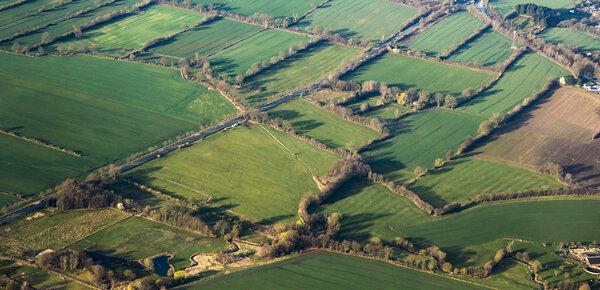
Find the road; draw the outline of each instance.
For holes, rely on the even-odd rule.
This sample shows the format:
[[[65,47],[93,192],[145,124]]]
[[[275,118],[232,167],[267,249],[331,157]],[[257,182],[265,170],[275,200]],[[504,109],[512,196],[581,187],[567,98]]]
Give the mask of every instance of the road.
[[[142,165],[148,162],[161,157],[171,152],[184,147],[189,146],[202,139],[231,127],[246,119],[246,115],[239,115],[233,118],[197,132],[185,138],[162,147],[119,166],[113,169],[119,173],[125,172]],[[418,27],[418,22],[411,26],[398,32],[385,42],[374,48],[366,52],[358,58],[346,65],[341,71],[342,74],[354,69],[378,54],[388,46],[399,41],[408,35],[414,32]],[[283,95],[274,101],[257,106],[257,109],[261,112],[267,111],[299,96],[317,88],[321,85],[324,80],[322,79],[312,84]],[[43,207],[49,198],[44,198],[16,210],[1,217],[0,218],[0,225],[8,222]]]

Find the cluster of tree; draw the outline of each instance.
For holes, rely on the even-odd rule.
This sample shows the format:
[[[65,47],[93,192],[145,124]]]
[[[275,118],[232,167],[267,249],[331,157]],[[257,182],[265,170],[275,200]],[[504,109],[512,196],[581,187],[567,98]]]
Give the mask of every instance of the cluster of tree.
[[[359,38],[347,38],[343,37],[340,33],[336,33],[335,31],[330,29],[324,28],[320,25],[316,25],[312,27],[311,32],[316,36],[331,40],[331,41],[345,45],[352,46],[362,47],[370,49],[376,45],[372,42],[358,39]],[[382,41],[385,40],[385,36],[382,35]]]
[[[295,55],[300,52],[306,50],[312,46],[322,41],[322,38],[317,37],[309,40],[310,41],[303,40],[296,45],[289,47],[287,51],[282,51],[276,56],[272,56],[269,60],[265,60],[261,62],[256,62],[251,65],[244,74],[238,74],[235,79],[237,84],[240,85],[242,84],[245,78],[249,78],[269,68],[290,57]]]
[[[365,117],[357,114],[353,114],[353,112],[345,107],[337,105],[333,103],[330,103],[326,105],[321,107],[342,117],[346,120],[368,127],[384,135],[389,135],[389,129],[377,118]]]
[[[557,26],[574,30],[576,30],[593,34],[600,36],[600,28],[596,26],[598,20],[592,17],[589,18],[585,17],[580,19],[574,18],[564,20],[558,23]]]
[[[545,27],[551,26],[556,24],[556,20],[555,13],[552,9],[547,7],[531,3],[527,3],[525,4],[517,4],[515,7],[515,12],[520,15],[525,15],[529,16],[533,19],[535,24]]]
[[[89,180],[86,182],[80,182],[72,178],[70,178],[55,187],[55,193],[50,203],[56,206],[58,210],[63,211],[74,209],[90,208],[88,209],[97,208],[114,207],[118,203],[122,201],[122,197],[116,194],[111,190],[104,189],[104,182],[100,180]]]
[[[427,213],[432,214],[434,210],[434,207],[428,203],[424,201],[416,194],[412,191],[399,184],[395,184],[394,182],[389,180],[382,175],[370,171],[366,176],[373,182],[382,184],[389,188],[391,191],[412,201],[416,205]]]
[[[90,273],[93,280],[96,285],[103,286],[116,285],[121,279],[127,279],[128,274],[121,277],[117,275],[111,270],[107,270],[104,266],[96,264],[93,259],[89,257],[85,251],[75,251],[68,249],[64,249],[56,251],[50,251],[42,254],[36,257],[36,264],[43,268],[46,268],[74,273],[85,270]],[[128,271],[132,274],[131,270]]]
[[[502,124],[503,124],[504,120],[505,119],[503,115],[499,113],[494,113],[491,117],[486,120],[483,121],[479,124],[478,131],[479,136],[486,136],[490,134],[493,130],[497,128]]]

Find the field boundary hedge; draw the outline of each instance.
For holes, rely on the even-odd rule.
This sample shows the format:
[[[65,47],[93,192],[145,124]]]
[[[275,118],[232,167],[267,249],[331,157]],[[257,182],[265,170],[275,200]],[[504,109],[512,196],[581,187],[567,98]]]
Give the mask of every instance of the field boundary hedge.
[[[35,138],[22,136],[15,133],[14,133],[0,129],[0,133],[1,133],[14,137],[30,142],[36,144],[52,149],[59,151],[78,157],[82,157],[83,156],[79,153],[72,150],[60,147],[59,146],[50,144],[41,140]]]

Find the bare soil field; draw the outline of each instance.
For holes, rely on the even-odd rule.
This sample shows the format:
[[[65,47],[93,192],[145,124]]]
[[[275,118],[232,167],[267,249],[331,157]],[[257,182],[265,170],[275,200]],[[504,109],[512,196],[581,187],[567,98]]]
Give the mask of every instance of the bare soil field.
[[[600,138],[594,136],[600,132],[600,95],[573,88],[564,87],[554,91],[551,96],[539,102],[492,136],[489,142],[477,150],[482,153],[479,157],[497,160],[503,160],[514,165],[528,167],[534,169],[542,168],[547,162],[553,162],[561,165],[567,173],[573,174],[575,180],[583,185],[600,185]]]

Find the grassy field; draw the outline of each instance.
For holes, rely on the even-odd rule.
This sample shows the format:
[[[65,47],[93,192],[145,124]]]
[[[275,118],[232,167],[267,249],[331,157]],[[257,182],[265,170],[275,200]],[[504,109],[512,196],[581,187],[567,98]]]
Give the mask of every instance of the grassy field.
[[[302,0],[256,0],[252,1],[242,0],[233,0],[228,2],[225,6],[220,9],[236,14],[247,16],[251,16],[256,13],[272,15],[274,18],[281,17],[288,17],[292,18],[295,16],[300,16],[312,9],[311,4],[316,3],[317,4],[321,2],[314,2]]]
[[[56,250],[61,248],[101,229],[124,219],[129,216],[117,210],[107,209],[106,210],[80,211],[59,213],[49,216],[40,217],[38,221],[33,223],[29,226],[13,232],[0,238],[3,245],[36,253],[49,248]]]
[[[409,189],[416,193],[425,201],[436,207],[441,207],[452,202],[458,202],[463,203],[473,199],[479,194],[488,194],[506,192],[513,192],[532,189],[544,189],[565,187],[555,179],[555,178],[525,169],[510,166],[473,157],[464,157],[453,160],[439,169],[433,171],[410,185]]]
[[[90,30],[83,35],[94,43],[106,46],[128,48],[139,48],[148,41],[155,38],[168,35],[182,30],[182,25],[192,26],[197,22],[206,17],[206,15],[182,9],[160,5],[156,5],[148,8],[137,14],[123,18],[115,22],[111,22],[96,29]]]
[[[278,117],[290,121],[293,128],[297,133],[315,139],[330,148],[341,148],[349,150],[356,149],[365,142],[380,136],[377,132],[367,127],[345,120],[338,115],[321,108],[304,99],[297,99],[280,106],[273,110],[269,111],[269,117],[273,118]]]
[[[526,3],[532,3],[545,6],[551,8],[555,9],[560,8],[568,8],[573,6],[577,1],[571,0],[493,0],[489,2],[492,3],[494,7],[499,14],[504,15],[513,10],[516,5]]]
[[[279,262],[190,285],[186,289],[231,289],[254,288],[319,289],[370,289],[374,288],[381,289],[424,289],[428,288],[443,289],[479,289],[479,286],[439,276],[404,268],[379,261],[328,252],[312,252]],[[307,279],[308,275],[312,279]]]
[[[269,29],[251,37],[208,58],[211,64],[211,67],[221,73],[226,73],[231,76],[238,74],[243,74],[253,63],[268,60],[273,56],[277,56],[279,52],[288,50],[292,45],[296,45],[303,40],[309,40],[309,37],[297,34],[274,29]]]
[[[314,175],[319,176],[325,175],[330,168],[339,160],[343,158],[342,157],[329,152],[325,151],[313,146],[308,143],[301,140],[288,134],[275,129],[269,126],[263,126],[272,134],[300,159],[310,167]]]
[[[476,207],[444,218],[429,222],[402,227],[392,236],[400,236],[411,239],[421,245],[434,244],[448,252],[449,259],[453,264],[462,266],[481,265],[492,258],[496,251],[507,244],[509,240],[515,238],[543,242],[576,241],[587,242],[600,239],[600,235],[596,229],[600,213],[597,209],[600,204],[600,200],[530,200],[525,202],[521,201],[504,202]]]
[[[176,256],[168,262],[178,270],[190,265],[189,257],[196,253],[212,253],[219,249],[225,249],[226,243],[221,239],[215,239],[205,238],[193,233],[163,224],[136,217],[132,217],[126,220],[83,239],[69,247],[78,250],[86,248],[88,251],[107,256],[130,260],[136,260],[163,253],[169,253]]]
[[[549,79],[553,79],[571,74],[566,70],[540,55],[530,53],[523,56],[509,67],[505,74],[491,87],[463,105],[457,110],[481,116],[487,118],[496,113],[505,113],[513,109],[516,105],[521,104],[524,99],[532,96],[541,90],[544,85]]]
[[[494,270],[493,275],[485,279],[466,276],[458,276],[455,278],[462,280],[478,283],[493,287],[497,289],[536,289],[540,286],[531,279],[531,272],[527,266],[518,262],[513,259],[504,259]]]
[[[262,223],[271,224],[278,222],[286,223],[295,218],[298,203],[302,196],[310,192],[316,194],[318,189],[307,170],[289,153],[282,148],[268,133],[258,126],[246,127],[242,126],[223,133],[211,136],[198,144],[172,153],[168,156],[146,164],[130,174],[134,180],[154,187],[153,180],[163,178],[174,181],[213,196],[211,204],[235,211]],[[200,194],[195,193],[187,199],[202,198]],[[177,191],[178,196],[185,194]]]
[[[140,1],[138,0],[121,0],[92,10],[78,16],[67,19],[64,12],[59,7],[57,12],[59,16],[65,17],[63,20],[55,24],[18,38],[15,40],[24,46],[30,46],[41,42],[43,34],[47,32],[51,36],[55,36],[64,34],[73,30],[73,28],[87,23],[99,17],[124,9],[128,9],[133,5]],[[13,42],[4,42],[0,47],[9,50]]]
[[[508,59],[514,52],[511,48],[512,42],[508,38],[496,31],[489,31],[482,34],[475,39],[465,44],[463,47],[451,54],[449,59],[453,61],[468,63],[473,64],[477,61],[480,65],[487,66],[494,66]]]
[[[39,13],[31,16],[21,18],[11,22],[5,23],[0,26],[2,30],[0,32],[0,39],[4,39],[13,36],[13,34],[20,32],[25,29],[29,29],[38,26],[54,25],[62,21],[67,20],[66,15],[68,13],[75,13],[81,9],[96,8],[93,0],[86,0],[84,1],[75,1],[65,4],[62,6]],[[9,15],[11,9],[0,11],[0,17],[4,16],[11,17]],[[35,1],[38,2],[45,2],[43,1]]]
[[[29,287],[35,287],[35,289],[90,289],[70,280],[62,278],[58,275],[36,267],[18,263],[8,260],[0,259],[0,275],[7,275],[21,283],[26,282]]]
[[[423,52],[430,56],[440,56],[444,51],[448,50],[454,45],[459,43],[470,35],[476,30],[484,26],[483,22],[482,22],[471,15],[467,12],[460,12],[450,16],[418,35],[407,44],[408,49],[418,50]]]
[[[334,44],[320,44],[312,47],[294,56],[287,59],[251,78],[247,80],[247,84],[251,87],[262,89],[261,93],[250,92],[245,95],[246,100],[253,105],[257,105],[266,101],[268,97],[274,96],[304,85],[307,85],[318,80],[323,77],[329,72],[333,71],[343,63],[350,60],[359,54],[362,49]]]
[[[15,196],[8,194],[9,193],[0,192],[0,208],[4,207],[5,206],[10,205],[17,202],[23,200]]]
[[[413,202],[391,191],[383,185],[379,184],[375,184],[365,179],[354,179],[346,183],[327,199],[317,210],[318,213],[326,213],[337,212],[342,214],[341,225],[342,230],[341,239],[356,239],[364,241],[368,240],[373,237],[389,237],[397,227],[429,221],[433,218],[413,204]]]
[[[8,171],[2,171],[0,179],[4,185],[0,191],[33,193],[51,186],[65,176],[77,176],[76,172],[82,172],[123,157],[130,153],[141,151],[162,141],[202,125],[207,125],[236,112],[235,107],[219,94],[195,83],[184,81],[176,70],[84,56],[30,58],[3,53],[0,58],[3,65],[0,71],[0,87],[3,93],[0,97],[0,124],[7,130],[24,136],[37,138],[49,143],[79,152],[84,156],[80,158],[35,144],[21,145],[32,149],[26,149],[14,145],[26,143],[10,136],[0,136],[0,140],[12,150],[4,150],[7,160],[17,161],[16,154],[26,157],[22,162],[11,163]],[[36,176],[32,181],[24,178]],[[47,163],[43,160],[59,163]]]
[[[381,37],[389,38],[404,26],[409,19],[417,15],[417,9],[407,6],[383,0],[340,0],[329,3],[323,7],[316,10],[310,14],[297,25],[305,30],[310,31],[318,25],[326,29],[329,29],[345,38],[355,38],[365,41],[380,41]]]
[[[390,53],[378,57],[341,78],[345,80],[364,81],[372,80],[384,82],[390,86],[397,86],[404,90],[414,87],[414,88],[427,90],[431,93],[440,92],[444,94],[452,94],[460,98],[461,91],[469,87],[479,88],[491,80],[495,76],[491,73],[486,71],[477,71],[465,68]]]
[[[41,0],[39,1],[27,2],[17,6],[7,9],[0,11],[0,27],[3,27],[13,22],[28,17],[25,15],[34,15],[39,11],[37,10],[45,5],[49,7],[53,0]]]
[[[416,167],[429,168],[433,167],[436,158],[445,158],[447,150],[455,151],[468,134],[474,136],[481,119],[469,115],[442,109],[435,109],[408,116],[389,125],[391,138],[373,145],[366,149],[363,155],[373,170],[397,182],[405,182],[416,176],[413,172]]]
[[[600,50],[600,39],[584,32],[572,30],[564,28],[551,28],[543,31],[537,35],[548,43],[555,44],[561,44],[569,46],[575,46],[582,50],[587,51],[596,51]]]
[[[549,283],[556,283],[567,279],[578,282],[582,282],[591,280],[595,278],[595,276],[584,271],[583,266],[575,262],[574,260],[566,259],[556,254],[559,248],[555,246],[545,247],[541,243],[522,242],[516,242],[510,248],[515,252],[527,252],[531,261],[537,260],[541,262],[543,269],[539,274],[540,279]]]
[[[551,95],[520,115],[492,136],[488,143],[477,150],[486,158],[495,158],[521,166],[535,168],[543,168],[548,161],[560,164],[566,172],[571,173],[576,181],[584,185],[600,185],[600,160],[596,153],[600,148],[600,140],[592,138],[600,129],[600,122],[596,112],[597,107],[600,106],[600,99],[597,94],[574,88],[560,88]]]
[[[410,111],[410,109],[404,106],[392,103],[392,104],[370,111],[360,115],[370,117],[377,118],[383,122],[387,122],[392,120],[401,114]]]
[[[261,27],[225,19],[216,19],[175,36],[169,40],[149,49],[150,51],[155,53],[175,56],[180,57],[193,58],[197,52],[201,56],[218,51],[226,46],[242,39],[261,30]]]

